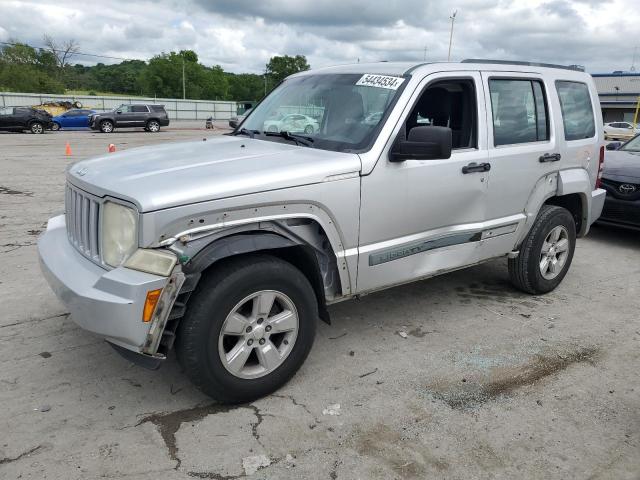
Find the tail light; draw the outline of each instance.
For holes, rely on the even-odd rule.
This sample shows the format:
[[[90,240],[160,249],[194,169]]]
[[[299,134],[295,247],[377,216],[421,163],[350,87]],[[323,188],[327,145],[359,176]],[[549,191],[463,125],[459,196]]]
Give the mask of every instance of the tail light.
[[[597,189],[601,187],[604,164],[605,146],[600,146],[599,156],[598,171],[595,186],[596,190]]]

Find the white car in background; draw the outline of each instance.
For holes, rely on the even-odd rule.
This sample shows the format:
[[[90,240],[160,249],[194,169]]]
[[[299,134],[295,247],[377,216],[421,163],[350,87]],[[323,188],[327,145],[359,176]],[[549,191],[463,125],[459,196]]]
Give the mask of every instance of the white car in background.
[[[636,127],[634,130],[633,124],[629,122],[613,122],[609,123],[604,123],[604,131],[605,139],[610,140],[627,140],[640,133],[640,128]]]
[[[283,131],[292,132],[303,132],[307,134],[311,134],[317,132],[319,129],[319,125],[318,121],[311,117],[300,114],[288,114],[279,119],[268,120],[264,122],[263,126],[265,131],[272,132],[279,132]]]

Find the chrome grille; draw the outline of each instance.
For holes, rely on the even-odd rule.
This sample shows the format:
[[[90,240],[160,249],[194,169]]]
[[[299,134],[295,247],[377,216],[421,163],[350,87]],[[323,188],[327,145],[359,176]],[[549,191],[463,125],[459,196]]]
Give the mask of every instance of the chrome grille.
[[[99,223],[100,209],[101,205],[98,198],[90,195],[67,183],[65,201],[66,223],[67,232],[69,240],[74,247],[82,254],[96,263],[101,263],[99,235]]]

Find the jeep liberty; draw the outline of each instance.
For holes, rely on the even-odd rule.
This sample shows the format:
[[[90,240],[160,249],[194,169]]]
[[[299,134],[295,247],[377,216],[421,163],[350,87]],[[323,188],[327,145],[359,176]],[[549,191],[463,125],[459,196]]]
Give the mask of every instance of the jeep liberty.
[[[328,304],[505,256],[511,282],[524,293],[543,294],[556,288],[570,268],[577,237],[584,236],[601,213],[605,197],[600,181],[604,149],[601,112],[592,77],[575,69],[534,63],[475,60],[458,63],[375,63],[333,67],[291,75],[269,94],[232,134],[198,141],[143,147],[75,163],[67,172],[65,214],[50,219],[38,245],[43,273],[78,325],[103,337],[126,358],[156,369],[173,346],[186,374],[202,391],[223,402],[247,402],[275,391],[295,374],[311,350],[318,318],[329,322]],[[264,127],[290,113],[312,118],[319,126],[311,132],[273,131]]]

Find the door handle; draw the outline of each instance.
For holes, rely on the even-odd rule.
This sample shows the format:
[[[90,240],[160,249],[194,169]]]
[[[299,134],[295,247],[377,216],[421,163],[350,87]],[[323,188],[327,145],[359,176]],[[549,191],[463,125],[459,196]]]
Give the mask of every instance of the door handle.
[[[560,153],[557,153],[551,154],[546,153],[538,158],[541,163],[558,161],[562,158]]]
[[[476,172],[486,172],[490,170],[491,168],[491,164],[489,163],[479,163],[473,162],[463,167],[462,168],[462,173],[465,174]]]

